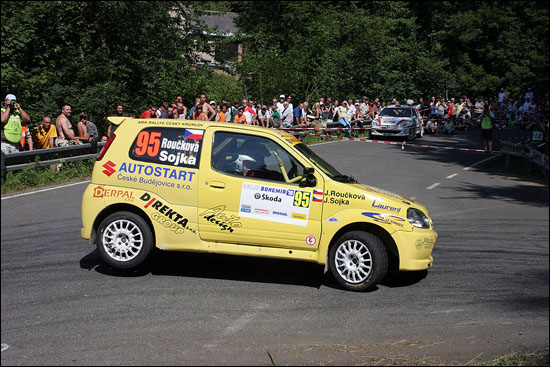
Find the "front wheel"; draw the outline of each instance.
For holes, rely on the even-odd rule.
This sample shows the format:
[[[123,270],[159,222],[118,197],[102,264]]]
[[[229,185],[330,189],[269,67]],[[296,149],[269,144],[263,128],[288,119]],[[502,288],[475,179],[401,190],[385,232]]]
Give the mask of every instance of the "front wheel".
[[[329,264],[332,274],[335,279],[343,288],[354,291],[365,291],[375,286],[383,279],[386,274],[388,266],[388,259],[386,250],[381,240],[376,236],[370,233],[359,231],[353,231],[345,234],[339,238],[331,248],[329,254]]]
[[[416,126],[413,126],[409,128],[409,132],[407,138],[405,138],[409,141],[413,141],[416,137]]]
[[[128,269],[135,268],[142,264],[146,261],[153,249],[153,243],[151,229],[142,217],[134,213],[125,211],[121,211],[112,214],[106,217],[101,223],[98,229],[98,236],[97,247],[100,255],[103,260],[113,267],[121,269]]]

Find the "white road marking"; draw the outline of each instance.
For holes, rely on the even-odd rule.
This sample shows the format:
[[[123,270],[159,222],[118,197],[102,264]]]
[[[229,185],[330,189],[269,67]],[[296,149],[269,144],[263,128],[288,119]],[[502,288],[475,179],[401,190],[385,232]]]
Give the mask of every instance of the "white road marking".
[[[435,183],[430,186],[425,189],[430,190],[438,186],[439,185],[441,184],[439,183]]]
[[[458,175],[459,174],[454,173],[456,174],[452,174],[446,177],[448,179],[450,179]]]
[[[1,346],[1,352],[2,352],[8,349],[9,347],[9,345],[7,344],[2,343]]]
[[[481,161],[475,163],[470,166],[463,169],[464,170],[469,170],[469,169],[486,162],[497,158],[501,156],[503,154],[497,154],[497,155],[487,158]]]
[[[62,188],[76,185],[81,184],[88,183],[91,181],[89,180],[85,180],[87,181],[83,181],[64,185],[49,188],[45,189],[28,192],[23,193],[5,197],[2,197],[1,200],[3,200],[24,196],[39,193],[53,190]]]

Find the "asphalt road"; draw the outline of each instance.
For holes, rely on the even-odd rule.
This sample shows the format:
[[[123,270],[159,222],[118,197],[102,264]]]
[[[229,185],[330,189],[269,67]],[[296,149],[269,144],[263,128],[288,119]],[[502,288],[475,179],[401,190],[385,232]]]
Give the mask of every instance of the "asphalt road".
[[[404,364],[417,360],[433,363],[485,360],[513,351],[549,348],[549,184],[510,177],[475,164],[489,157],[485,154],[368,143],[343,141],[314,146],[314,150],[347,174],[352,174],[358,181],[412,197],[429,208],[439,238],[434,250],[434,267],[422,273],[390,273],[372,293],[354,293],[339,289],[331,277],[314,264],[275,260],[186,253],[157,253],[146,272],[126,274],[110,269],[100,261],[94,248],[80,238],[80,201],[86,183],[15,197],[1,197],[1,365],[246,365],[271,364],[266,349],[283,365],[361,364]],[[419,143],[479,148],[477,132],[461,133],[454,137],[425,136]]]

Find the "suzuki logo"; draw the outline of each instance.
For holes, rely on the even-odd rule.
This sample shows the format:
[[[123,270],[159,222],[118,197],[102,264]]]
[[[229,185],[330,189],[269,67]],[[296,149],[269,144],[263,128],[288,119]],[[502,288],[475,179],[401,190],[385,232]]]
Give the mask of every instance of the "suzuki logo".
[[[117,165],[111,161],[108,161],[102,166],[106,169],[102,172],[104,173],[108,176],[110,177],[112,174],[116,172],[116,170],[112,167],[114,167]]]

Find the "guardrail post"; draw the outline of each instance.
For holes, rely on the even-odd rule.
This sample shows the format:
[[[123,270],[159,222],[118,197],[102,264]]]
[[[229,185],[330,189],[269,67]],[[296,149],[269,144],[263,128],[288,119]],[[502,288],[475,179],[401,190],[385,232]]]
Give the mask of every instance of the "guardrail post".
[[[6,174],[6,167],[5,160],[6,160],[4,152],[1,152],[1,175],[2,179],[5,178]]]

